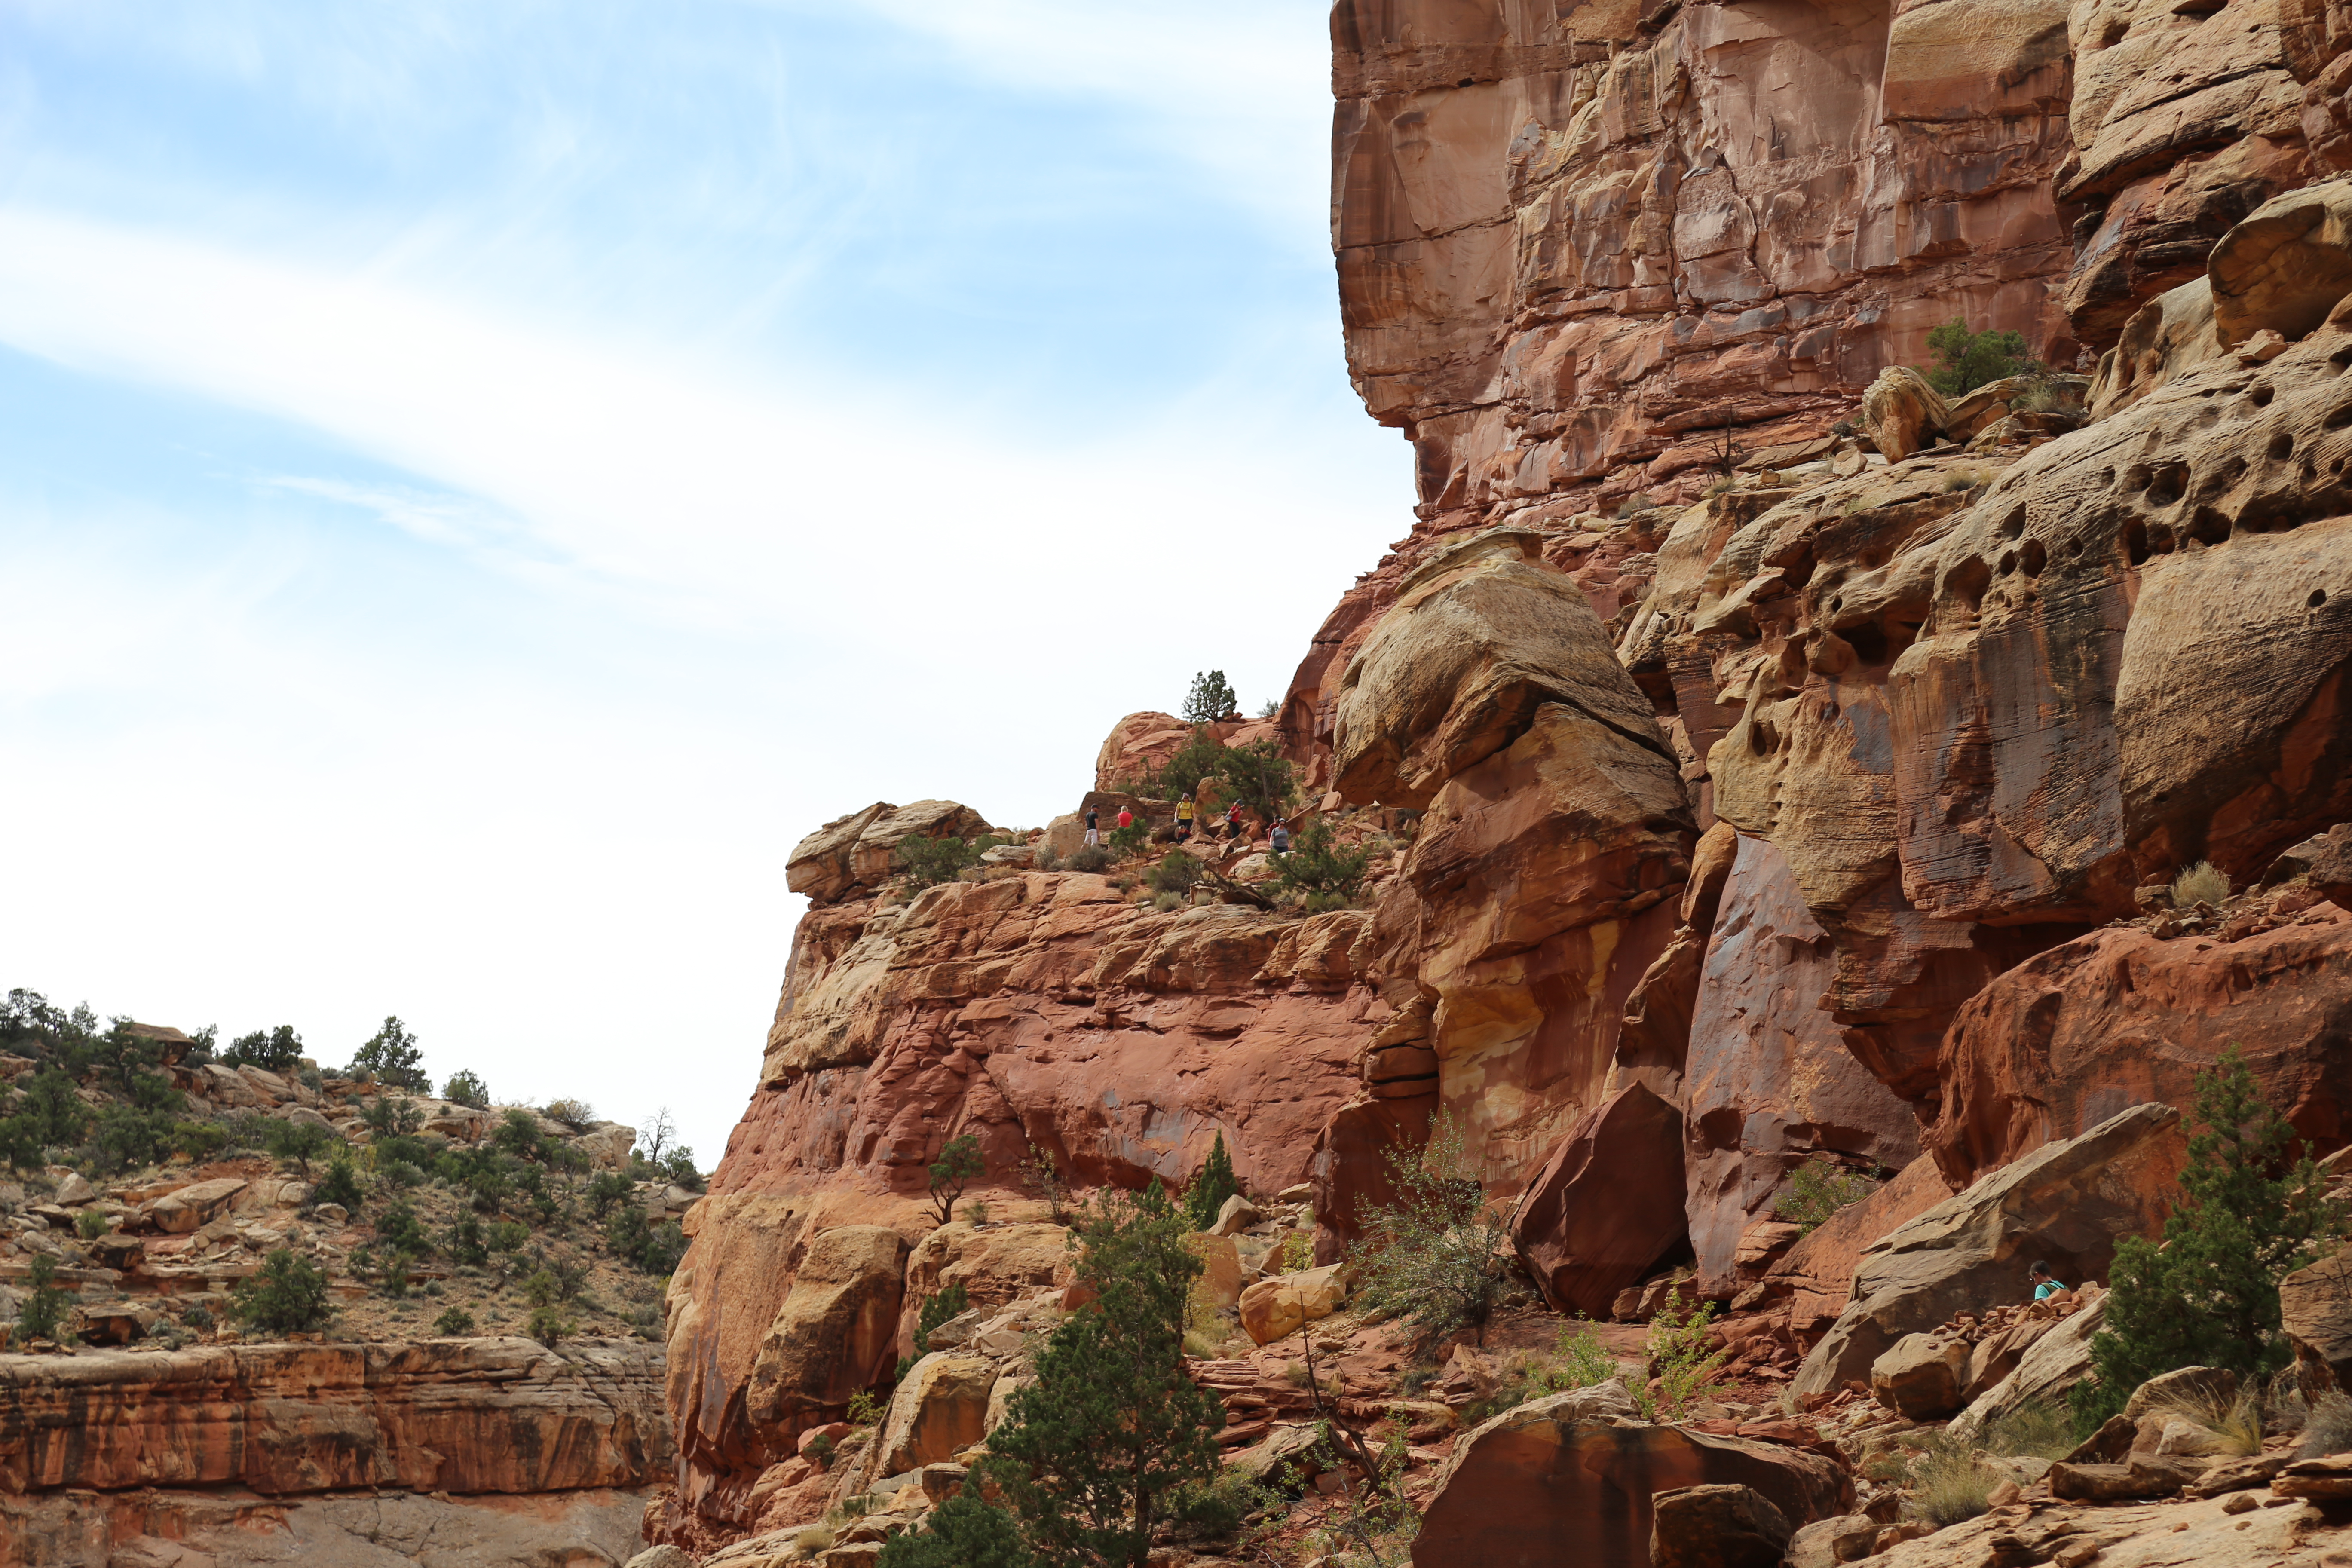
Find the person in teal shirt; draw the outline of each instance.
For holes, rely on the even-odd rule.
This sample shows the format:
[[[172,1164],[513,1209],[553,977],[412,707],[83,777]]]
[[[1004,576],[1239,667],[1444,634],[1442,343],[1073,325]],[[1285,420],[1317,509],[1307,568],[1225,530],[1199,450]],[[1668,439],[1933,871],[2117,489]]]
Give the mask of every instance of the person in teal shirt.
[[[2038,1261],[2030,1266],[2030,1281],[2033,1287],[2033,1300],[2039,1301],[2068,1289],[2053,1276],[2045,1263]]]

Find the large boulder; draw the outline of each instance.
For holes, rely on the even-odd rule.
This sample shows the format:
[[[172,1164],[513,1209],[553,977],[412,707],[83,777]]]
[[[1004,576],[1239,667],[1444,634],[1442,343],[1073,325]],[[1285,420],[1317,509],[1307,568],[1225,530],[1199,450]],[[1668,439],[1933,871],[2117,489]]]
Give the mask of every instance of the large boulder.
[[[2279,1286],[2283,1329],[2301,1359],[2325,1362],[2336,1373],[2340,1384],[2352,1387],[2352,1256],[2339,1252],[2284,1277]]]
[[[879,1225],[834,1226],[810,1239],[791,1286],[761,1342],[746,1387],[746,1399],[755,1422],[789,1449],[803,1428],[837,1417],[855,1394],[883,1380],[896,1355],[908,1243],[895,1230]]]
[[[1529,728],[1539,707],[1570,702],[1596,723],[1672,759],[1649,703],[1616,659],[1607,633],[1577,584],[1542,561],[1543,535],[1532,531],[1495,528],[1437,555],[1402,584],[1397,599],[1341,676],[1334,724],[1334,786],[1351,803],[1424,807],[1445,781],[1507,747]]]
[[[1716,1483],[1661,1491],[1653,1498],[1652,1568],[1777,1568],[1790,1546],[1793,1531],[1786,1517],[1771,1500],[1749,1486]]]
[[[1241,1325],[1255,1343],[1266,1344],[1288,1336],[1307,1322],[1329,1316],[1346,1303],[1345,1264],[1334,1264],[1261,1280],[1240,1291],[1238,1305]]]
[[[1497,1568],[1559,1562],[1569,1542],[1578,1562],[1592,1568],[1650,1568],[1655,1494],[1695,1487],[1726,1485],[1753,1489],[1791,1526],[1843,1512],[1852,1497],[1852,1481],[1841,1467],[1820,1456],[1784,1447],[1643,1423],[1603,1412],[1624,1400],[1622,1390],[1604,1384],[1521,1405],[1458,1438],[1427,1505],[1412,1555],[1419,1568],[1484,1564]]]
[[[1808,1356],[1793,1384],[1800,1394],[1824,1393],[1867,1375],[1872,1365],[1903,1336],[1933,1329],[1959,1313],[2024,1297],[2026,1268],[2040,1258],[2071,1284],[2104,1276],[2120,1237],[2151,1235],[2159,1230],[2184,1153],[2176,1109],[2150,1102],[2119,1112],[2079,1137],[2045,1146],[1911,1219],[1864,1251],[1856,1268],[1853,1300]]]
[[[154,1200],[143,1211],[143,1220],[156,1230],[173,1235],[192,1233],[226,1211],[249,1184],[243,1179],[225,1177],[193,1183]]]
[[[903,806],[879,802],[832,822],[803,838],[787,858],[787,888],[822,905],[876,889],[893,873],[893,851],[906,837],[969,837],[987,831],[989,825],[976,811],[951,801],[925,800]]]
[[[895,1476],[928,1464],[945,1462],[985,1436],[991,1396],[998,1377],[995,1363],[982,1356],[944,1352],[923,1355],[899,1382],[880,1435],[878,1476]]]
[[[2207,258],[2218,337],[2224,347],[2236,348],[2265,327],[2292,342],[2316,330],[2352,289],[2352,181],[2338,180],[2296,189],[2271,199],[2230,229]]]
[[[1963,1339],[1925,1332],[1907,1335],[1874,1362],[1870,1376],[1871,1390],[1880,1402],[1915,1422],[1940,1418],[1960,1409],[1971,1348]]]
[[[1605,1318],[1618,1292],[1647,1277],[1658,1261],[1683,1244],[1685,1235],[1682,1198],[1683,1118],[1676,1109],[1636,1081],[1601,1103],[1564,1140],[1524,1193],[1511,1218],[1511,1237],[1517,1254],[1549,1302],[1559,1310]]]
[[[1095,767],[1095,789],[1108,792],[1132,787],[1137,782],[1168,763],[1189,742],[1193,728],[1173,715],[1150,710],[1128,714],[1117,721],[1100,747]]]
[[[1884,369],[1864,393],[1862,407],[1863,424],[1875,447],[1891,461],[1901,461],[1938,439],[1950,415],[1946,400],[1917,370],[1905,364]]]

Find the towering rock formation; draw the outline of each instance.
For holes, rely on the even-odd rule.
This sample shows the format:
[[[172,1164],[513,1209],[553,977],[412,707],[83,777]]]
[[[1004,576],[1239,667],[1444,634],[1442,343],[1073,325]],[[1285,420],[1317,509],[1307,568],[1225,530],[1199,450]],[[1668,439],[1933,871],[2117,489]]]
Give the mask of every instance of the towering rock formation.
[[[2348,820],[2352,411],[2352,187],[2347,19],[2313,0],[1906,0],[1897,4],[1343,0],[1335,7],[1334,237],[1349,365],[1370,413],[1411,440],[1422,498],[1413,526],[1317,630],[1273,725],[1218,733],[1279,740],[1322,812],[1397,836],[1362,907],[1314,915],[1229,902],[1158,911],[1098,874],[1050,869],[1013,846],[969,879],[904,897],[885,884],[898,837],[976,827],[952,803],[875,806],[821,829],[794,856],[793,887],[810,894],[762,1073],[672,1289],[669,1366],[682,1482],[663,1528],[689,1541],[749,1530],[777,1495],[799,1441],[914,1346],[904,1321],[945,1280],[997,1305],[1060,1277],[1053,1195],[1013,1174],[1042,1155],[1077,1184],[1188,1181],[1219,1135],[1254,1197],[1311,1186],[1322,1262],[1387,1190],[1386,1158],[1447,1117],[1547,1296],[1598,1315],[1663,1267],[1689,1263],[1701,1290],[1811,1342],[1839,1315],[1862,1250],[1972,1179],[2149,1099],[2186,1103],[2194,1072],[2235,1040],[2323,1153],[2352,1138],[2340,1102],[2352,923],[2301,840]],[[1937,325],[2019,331],[2068,380],[2003,384],[1948,404],[1906,371]],[[1801,1244],[1773,1213],[1798,1165],[1818,1159],[1895,1179]],[[984,1150],[990,1225],[938,1224],[924,1167],[964,1131]],[[1186,740],[1162,713],[1123,720],[1071,794],[1123,785]],[[2202,858],[2245,891],[2221,909],[2170,909],[2161,885]]]

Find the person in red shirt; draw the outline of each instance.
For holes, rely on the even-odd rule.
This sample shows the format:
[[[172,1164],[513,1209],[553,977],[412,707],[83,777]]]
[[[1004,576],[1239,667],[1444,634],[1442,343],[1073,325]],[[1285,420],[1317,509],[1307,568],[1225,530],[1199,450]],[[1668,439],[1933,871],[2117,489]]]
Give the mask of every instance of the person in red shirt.
[[[1130,809],[1123,805],[1118,815],[1117,820],[1118,827],[1123,829],[1131,826],[1133,822],[1133,815]]]

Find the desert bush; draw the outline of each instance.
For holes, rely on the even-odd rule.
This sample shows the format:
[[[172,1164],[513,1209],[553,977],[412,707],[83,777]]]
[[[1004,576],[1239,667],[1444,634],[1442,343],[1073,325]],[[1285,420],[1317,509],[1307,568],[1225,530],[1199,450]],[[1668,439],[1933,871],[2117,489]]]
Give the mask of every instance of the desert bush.
[[[413,1258],[431,1257],[435,1249],[425,1227],[407,1200],[402,1197],[390,1205],[374,1219],[373,1229],[377,1241],[398,1254]]]
[[[2207,861],[2202,859],[2179,872],[2171,884],[2170,896],[2174,908],[2186,910],[2200,903],[2219,907],[2231,896],[2229,878]]]
[[[435,1321],[436,1332],[446,1337],[459,1337],[471,1335],[477,1327],[476,1321],[471,1313],[460,1306],[451,1305],[445,1308]]]
[[[964,869],[977,864],[981,851],[970,843],[951,836],[936,837],[911,836],[901,839],[893,851],[893,863],[904,878],[909,891],[956,879]]]
[[[655,1223],[634,1202],[618,1207],[604,1231],[607,1251],[646,1274],[663,1278],[675,1271],[688,1246],[681,1227],[674,1222]]]
[[[2263,1097],[2234,1043],[2195,1082],[2195,1120],[2200,1129],[2189,1142],[2179,1201],[2166,1220],[2162,1245],[2128,1236],[2117,1243],[2104,1326],[2091,1343],[2095,1376],[2076,1385],[2069,1398],[2085,1426],[2120,1411],[2132,1391],[2150,1377],[2190,1364],[2229,1368],[2244,1378],[2266,1375],[2285,1364],[2292,1352],[2280,1332],[2279,1279],[2313,1260],[2315,1241],[2340,1226],[2340,1219],[2306,1151],[2299,1161],[2289,1159],[2298,1142],[2291,1126]]]
[[[551,1304],[533,1307],[527,1322],[525,1331],[527,1336],[552,1350],[562,1339],[576,1332],[576,1325]]]
[[[1216,775],[1227,748],[1204,729],[1196,727],[1185,744],[1168,762],[1129,781],[1129,792],[1147,798],[1173,800],[1196,792],[1202,782]]]
[[[84,1242],[93,1241],[105,1235],[112,1225],[110,1216],[99,1211],[84,1209],[76,1215],[76,1232]]]
[[[1016,1167],[1018,1179],[1023,1190],[1046,1202],[1053,1223],[1064,1224],[1069,1195],[1069,1189],[1050,1152],[1033,1142],[1028,1145],[1028,1154]]]
[[[491,1101],[486,1080],[470,1069],[459,1069],[445,1081],[441,1096],[444,1100],[477,1110],[487,1109]]]
[[[1982,1442],[1987,1450],[1996,1455],[2062,1459],[2077,1446],[2083,1435],[2073,1415],[2057,1405],[2036,1403],[2007,1413],[1986,1425]]]
[[[1224,749],[1216,770],[1224,795],[1267,820],[1284,816],[1296,797],[1297,788],[1292,765],[1273,742],[1261,741]]]
[[[2263,1405],[2257,1388],[2250,1385],[2225,1398],[2210,1388],[2192,1387],[2175,1392],[2155,1404],[2150,1413],[2162,1418],[2183,1420],[2207,1433],[2221,1452],[2235,1457],[2251,1457],[2261,1453],[2265,1426]]]
[[[1930,331],[1927,344],[1935,365],[1921,368],[1929,384],[1948,397],[1957,397],[1996,380],[2037,370],[2041,367],[2028,353],[2028,343],[2020,332],[1987,331],[1971,332],[1963,319],[1956,318]]]
[[[233,1291],[233,1310],[247,1327],[273,1333],[308,1332],[322,1328],[331,1315],[326,1273],[319,1265],[285,1247],[268,1254],[258,1272],[237,1283]]]
[[[1318,816],[1302,830],[1289,853],[1280,858],[1275,884],[1285,890],[1331,896],[1344,903],[1354,900],[1360,893],[1369,862],[1369,852],[1360,847],[1350,850],[1339,846],[1331,825]]]
[[[335,1204],[355,1214],[362,1205],[363,1194],[357,1173],[347,1151],[338,1150],[331,1161],[325,1173],[313,1189],[313,1204]]]
[[[55,1285],[56,1259],[49,1255],[38,1252],[32,1254],[25,1295],[19,1305],[16,1327],[19,1340],[55,1340],[70,1305],[73,1292]]]
[[[222,1063],[232,1067],[250,1065],[281,1076],[296,1069],[302,1055],[301,1037],[289,1025],[281,1025],[269,1031],[257,1031],[237,1038],[219,1056]]]
[[[1715,1303],[1691,1300],[1674,1291],[1651,1321],[1645,1349],[1650,1376],[1656,1385],[1632,1389],[1635,1405],[1648,1420],[1679,1416],[1689,1405],[1712,1394],[1720,1385],[1719,1372],[1729,1352],[1712,1348],[1709,1339]]]
[[[634,1194],[634,1184],[625,1173],[616,1171],[600,1171],[591,1178],[584,1196],[591,1218],[601,1222],[615,1204],[628,1200]]]
[[[1185,901],[1182,896],[1171,891],[1149,895],[1148,903],[1156,912],[1164,913],[1172,912],[1182,907]]]
[[[1108,849],[1100,844],[1084,846],[1073,852],[1066,862],[1067,868],[1073,871],[1086,873],[1098,873],[1108,868],[1113,862],[1114,858]]]
[[[1150,825],[1139,818],[1125,826],[1114,828],[1105,837],[1105,842],[1113,854],[1119,857],[1130,856],[1140,852],[1149,841]]]
[[[320,1124],[278,1118],[263,1118],[256,1130],[261,1147],[276,1160],[296,1163],[305,1180],[309,1180],[310,1163],[341,1142],[331,1130]]]
[[[377,1140],[414,1136],[421,1131],[424,1121],[423,1109],[404,1094],[379,1094],[371,1099],[361,1113],[362,1121]]]
[[[1460,1123],[1443,1112],[1433,1121],[1427,1144],[1419,1150],[1395,1145],[1385,1155],[1397,1201],[1386,1205],[1363,1205],[1360,1212],[1362,1238],[1350,1254],[1359,1279],[1358,1300],[1375,1314],[1402,1318],[1439,1337],[1468,1327],[1481,1331],[1507,1286],[1507,1224],[1485,1199],[1481,1184],[1471,1174]]]
[[[1032,860],[1032,868],[1043,872],[1048,872],[1057,869],[1061,863],[1059,856],[1052,845],[1041,841],[1036,847]]]
[[[1850,1171],[1829,1158],[1818,1157],[1802,1162],[1790,1175],[1787,1190],[1775,1203],[1775,1213],[1780,1220],[1800,1226],[1801,1234],[1809,1234],[1838,1211],[1876,1192],[1878,1184],[1861,1173]]]
[[[543,1109],[544,1115],[577,1132],[586,1131],[597,1120],[593,1110],[587,1102],[572,1098],[566,1097],[550,1100]]]
[[[1924,1443],[1907,1468],[1913,1494],[1908,1509],[1920,1518],[1940,1528],[1958,1523],[1988,1512],[1991,1490],[2005,1478],[1981,1462],[1968,1445],[1945,1437],[1939,1431]]]
[[[1156,892],[1181,896],[1190,894],[1202,877],[1202,864],[1192,856],[1180,849],[1171,851],[1147,874],[1147,883]]]
[[[2311,1403],[2296,1453],[2297,1459],[2319,1458],[2352,1449],[2352,1400],[2339,1392],[2330,1391]]]
[[[478,1268],[488,1262],[488,1251],[478,1215],[469,1211],[461,1211],[444,1237],[444,1249],[454,1264]]]

